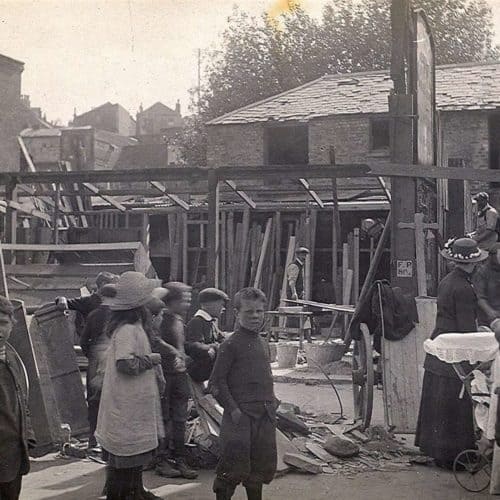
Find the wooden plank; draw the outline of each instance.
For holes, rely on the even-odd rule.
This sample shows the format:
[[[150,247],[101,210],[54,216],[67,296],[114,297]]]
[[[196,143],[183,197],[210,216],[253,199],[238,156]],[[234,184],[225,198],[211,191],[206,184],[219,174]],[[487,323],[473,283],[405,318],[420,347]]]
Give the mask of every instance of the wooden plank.
[[[116,264],[95,264],[83,265],[55,264],[39,264],[7,265],[5,267],[7,276],[16,276],[21,278],[26,277],[87,277],[95,277],[99,272],[108,271],[117,274],[133,269],[132,258],[130,263]]]
[[[353,301],[355,305],[358,301],[359,295],[360,266],[360,232],[359,228],[355,228],[353,232],[354,237],[353,240],[353,288]]]
[[[262,276],[264,265],[264,263],[270,240],[271,231],[273,219],[269,218],[267,221],[264,236],[260,253],[258,261],[256,273],[254,283],[254,287],[260,288],[261,284]]]
[[[141,246],[141,242],[119,242],[115,243],[102,243],[80,244],[60,244],[56,245],[52,244],[12,244],[8,243],[3,245],[4,250],[27,251],[56,252],[90,252],[109,251],[126,250],[135,251]]]
[[[349,245],[345,242],[342,247],[342,287],[343,293],[342,297],[344,296],[344,292],[347,278],[347,272],[349,268]]]
[[[207,249],[207,281],[210,286],[218,287],[219,267],[219,203],[219,181],[217,173],[213,168],[208,171],[208,219],[207,234],[208,238]]]
[[[239,276],[238,288],[241,288],[245,286],[245,279],[248,265],[249,245],[250,216],[250,211],[247,207],[243,212],[242,229],[242,243],[241,247],[242,251],[240,263]]]
[[[226,289],[227,275],[228,274],[226,261],[227,253],[227,248],[226,250],[227,243],[226,212],[220,212],[220,222],[221,226],[220,231],[220,282],[220,287],[224,290]]]
[[[226,290],[231,294],[233,293],[234,281],[235,274],[234,267],[235,257],[234,253],[235,249],[234,240],[234,212],[230,211],[227,215],[227,248],[227,277]]]
[[[286,300],[287,280],[287,275],[286,271],[288,267],[292,262],[294,257],[296,243],[295,236],[290,236],[286,259],[285,264],[285,268],[281,290],[280,297],[280,307],[285,305],[284,301]]]
[[[181,213],[182,233],[182,280],[184,283],[188,283],[188,236],[187,213],[185,212]]]
[[[101,194],[99,188],[98,188],[94,185],[88,182],[83,182],[82,185],[94,194],[102,199],[117,209],[123,212],[127,210],[125,206],[118,202],[112,197],[107,195]]]
[[[26,319],[26,312],[22,301],[12,300],[14,307],[14,316],[15,320],[11,337],[9,341],[20,356],[26,368],[30,387],[29,396],[29,407],[31,415],[31,421],[37,443],[35,450],[35,456],[39,456],[52,450],[55,443],[60,441],[60,426],[62,422],[59,413],[54,392],[50,378],[47,359],[47,351],[39,332],[35,331],[29,332]]]
[[[55,204],[53,212],[52,229],[53,227],[53,242],[56,246],[59,241],[59,231],[60,209],[61,202],[60,191],[60,186],[58,182],[55,187]]]
[[[435,298],[416,298],[419,317],[419,324],[404,339],[394,342],[384,340],[383,359],[384,394],[388,420],[387,425],[393,427],[395,433],[415,433],[420,401],[423,376],[423,363],[425,355],[423,348],[423,343],[430,335],[434,327],[437,308]]]
[[[42,338],[46,347],[48,367],[55,395],[61,422],[69,424],[74,436],[88,435],[87,407],[81,378],[73,345],[73,339],[69,332],[68,319],[60,312],[56,315],[50,315],[48,320],[44,319],[45,314],[40,311],[32,320],[30,327],[30,332],[36,331]]]
[[[238,189],[235,182],[231,180],[225,180],[225,184],[229,186],[250,208],[255,209],[257,208],[257,205],[253,199],[246,193],[242,190]]]
[[[9,289],[7,281],[6,267],[5,264],[3,250],[1,242],[0,244],[0,274],[1,282],[0,280],[1,288],[0,293],[8,299],[9,297]]]
[[[305,189],[316,204],[322,208],[324,208],[324,204],[323,202],[317,193],[312,189],[311,188],[309,183],[306,179],[302,178],[299,178],[299,182],[301,186]]]
[[[160,182],[156,181],[150,181],[150,185],[152,186],[170,199],[177,205],[181,207],[184,211],[189,211],[190,207],[188,203],[175,194],[167,192],[167,188]]]

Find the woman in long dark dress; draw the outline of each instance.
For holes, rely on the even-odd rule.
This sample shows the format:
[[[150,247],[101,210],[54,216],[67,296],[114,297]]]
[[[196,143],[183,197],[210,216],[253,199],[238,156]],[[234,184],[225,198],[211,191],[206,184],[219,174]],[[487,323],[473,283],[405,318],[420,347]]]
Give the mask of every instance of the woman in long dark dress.
[[[423,453],[435,459],[436,465],[448,468],[452,467],[455,457],[463,450],[475,447],[472,401],[466,392],[461,399],[462,383],[451,365],[441,361],[436,357],[427,353],[424,364],[425,369],[415,443]],[[450,242],[441,253],[443,257],[455,263],[454,269],[441,282],[438,289],[436,327],[430,338],[434,339],[442,333],[468,333],[477,331],[477,297],[473,287],[471,277],[477,264],[487,258],[487,253],[479,249],[475,241],[467,237]]]

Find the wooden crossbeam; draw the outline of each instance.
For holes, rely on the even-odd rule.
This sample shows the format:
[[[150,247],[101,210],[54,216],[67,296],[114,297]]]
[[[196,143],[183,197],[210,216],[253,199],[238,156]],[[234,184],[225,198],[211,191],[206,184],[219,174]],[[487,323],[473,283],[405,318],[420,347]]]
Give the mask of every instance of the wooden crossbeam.
[[[107,195],[101,194],[99,188],[92,184],[87,182],[84,182],[81,184],[85,187],[97,196],[98,196],[111,205],[121,211],[124,212],[127,210],[125,206],[115,200],[114,198]]]
[[[78,244],[9,244],[7,243],[2,245],[3,250],[22,251],[38,251],[47,252],[51,251],[60,252],[81,252],[86,251],[90,252],[97,251],[114,251],[125,250],[136,251],[143,245],[139,242],[118,242],[116,243],[100,243]]]
[[[225,180],[225,184],[231,188],[250,208],[255,209],[257,206],[253,199],[246,193],[243,191],[238,189],[235,182],[231,180]]]
[[[299,182],[303,188],[307,191],[316,204],[322,208],[324,208],[324,204],[323,202],[317,193],[312,189],[311,188],[309,182],[305,179],[300,177]]]
[[[4,204],[18,211],[47,221],[47,222],[51,222],[52,220],[50,215],[46,213],[33,208],[34,209],[28,208],[17,202],[12,200],[7,200],[1,204]]]
[[[188,203],[175,194],[167,192],[167,188],[159,181],[150,181],[150,185],[152,186],[170,199],[176,204],[182,208],[186,211],[189,211],[190,207]]]

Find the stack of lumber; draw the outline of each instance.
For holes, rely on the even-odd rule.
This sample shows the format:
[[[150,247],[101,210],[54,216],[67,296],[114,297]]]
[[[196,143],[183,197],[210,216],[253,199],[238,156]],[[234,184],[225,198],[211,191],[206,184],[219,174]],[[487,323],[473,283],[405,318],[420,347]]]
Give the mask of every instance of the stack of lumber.
[[[70,253],[77,254],[80,260],[78,264],[14,264],[5,266],[10,297],[24,302],[29,313],[41,306],[54,301],[55,297],[62,296],[72,297],[80,296],[82,288],[91,288],[99,272],[106,271],[118,274],[132,270],[140,271],[151,277],[156,277],[155,272],[148,255],[141,243],[130,243],[104,244],[47,245],[12,245],[22,250],[27,247],[32,251],[50,251],[56,253]],[[106,253],[116,255],[114,262],[106,263],[86,263],[86,256],[89,252],[93,256],[91,261],[99,258],[100,254]],[[116,249],[121,250],[118,256]],[[4,245],[8,249],[11,245]]]
[[[311,273],[316,234],[317,211],[312,211],[309,215],[303,214],[294,223],[290,223],[284,228],[279,211],[262,222],[251,221],[250,211],[245,209],[240,222],[235,212],[221,213],[221,224],[219,252],[219,284],[232,296],[240,289],[247,286],[252,286],[262,289],[266,294],[269,300],[268,307],[272,309],[278,305],[282,295],[281,287],[286,266],[289,260],[283,261],[284,252],[282,246],[283,240],[288,242],[288,252],[292,257],[296,246],[307,246],[311,251],[311,258],[306,271],[306,292],[309,297],[312,278]]]

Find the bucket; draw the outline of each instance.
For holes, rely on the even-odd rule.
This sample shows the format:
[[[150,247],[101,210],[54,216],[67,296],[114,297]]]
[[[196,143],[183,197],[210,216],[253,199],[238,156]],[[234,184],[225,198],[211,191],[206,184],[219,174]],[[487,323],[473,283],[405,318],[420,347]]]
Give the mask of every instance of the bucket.
[[[344,353],[344,344],[334,344],[330,343],[322,344],[305,343],[304,347],[306,359],[312,361],[311,364],[313,368],[317,365],[324,366],[332,362],[341,360]]]
[[[269,343],[270,363],[272,363],[276,362],[277,356],[277,344],[275,343]]]
[[[279,368],[293,368],[296,366],[299,348],[298,345],[288,344],[277,344],[277,359]]]

